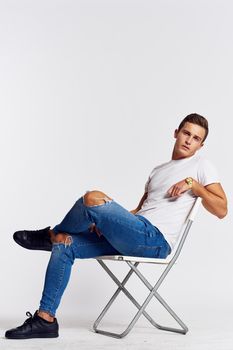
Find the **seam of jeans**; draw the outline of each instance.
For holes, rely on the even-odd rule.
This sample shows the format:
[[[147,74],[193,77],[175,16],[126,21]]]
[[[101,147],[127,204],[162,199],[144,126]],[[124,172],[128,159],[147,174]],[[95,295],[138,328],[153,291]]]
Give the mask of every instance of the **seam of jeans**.
[[[142,249],[146,248],[153,249],[161,248],[164,246],[158,245],[151,246],[145,245],[139,245],[136,247],[140,248],[144,248]]]
[[[105,244],[109,242],[103,241],[96,241],[98,242],[94,242],[79,244],[74,244],[74,250],[77,246],[77,248],[81,247],[90,246],[94,246],[98,244],[98,245],[101,244]]]

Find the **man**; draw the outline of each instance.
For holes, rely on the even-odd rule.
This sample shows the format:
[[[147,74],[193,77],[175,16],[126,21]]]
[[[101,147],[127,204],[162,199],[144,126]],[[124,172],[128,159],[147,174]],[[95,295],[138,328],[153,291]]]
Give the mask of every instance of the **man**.
[[[180,230],[194,202],[196,197],[201,197],[203,206],[211,213],[222,219],[227,213],[227,199],[218,178],[217,172],[210,162],[195,153],[203,146],[208,133],[208,123],[205,118],[197,114],[189,114],[180,124],[174,135],[176,139],[171,160],[153,169],[145,185],[145,192],[137,208],[129,212],[100,190],[89,191],[77,201],[59,225],[55,226],[52,230],[48,227],[44,229],[35,231],[17,231],[14,235],[15,242],[26,248],[52,251],[46,274],[44,288],[39,308],[33,316],[27,312],[28,318],[23,325],[7,331],[5,337],[13,339],[52,337],[58,337],[58,325],[55,314],[70,277],[71,268],[75,258],[88,258],[103,255],[112,255],[117,254],[161,258],[166,258],[174,247],[179,237]]]

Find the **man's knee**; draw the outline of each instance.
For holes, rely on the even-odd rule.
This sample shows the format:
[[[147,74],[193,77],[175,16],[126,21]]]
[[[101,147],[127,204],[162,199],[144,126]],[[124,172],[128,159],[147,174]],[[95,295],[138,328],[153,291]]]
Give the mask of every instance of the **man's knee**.
[[[103,192],[96,190],[95,190],[87,192],[84,196],[84,204],[88,206],[92,206],[96,205],[103,204],[107,201],[109,201],[113,199],[109,197],[104,193]]]

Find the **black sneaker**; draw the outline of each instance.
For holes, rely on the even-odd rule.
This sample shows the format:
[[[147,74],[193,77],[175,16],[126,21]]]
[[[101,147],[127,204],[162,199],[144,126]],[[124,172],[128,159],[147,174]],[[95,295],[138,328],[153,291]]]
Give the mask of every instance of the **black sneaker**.
[[[34,315],[33,317],[30,312],[26,312],[26,314],[29,318],[20,326],[9,330],[5,332],[5,337],[9,339],[19,339],[40,338],[54,338],[59,336],[58,332],[59,326],[57,322],[57,321],[56,317],[53,322],[50,322],[43,319],[39,316],[38,317],[37,310]]]
[[[18,231],[13,234],[13,237],[16,243],[23,247],[27,249],[36,250],[40,250],[51,251],[52,249],[52,245],[49,234],[50,226],[40,230],[29,231],[25,230],[21,231]]]

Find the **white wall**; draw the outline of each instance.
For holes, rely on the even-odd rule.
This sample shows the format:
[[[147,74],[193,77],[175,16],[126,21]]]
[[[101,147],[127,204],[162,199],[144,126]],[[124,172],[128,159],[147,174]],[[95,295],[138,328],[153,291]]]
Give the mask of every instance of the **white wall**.
[[[15,317],[23,319],[25,311],[37,309],[41,294],[44,274],[49,253],[23,250],[12,241],[13,232],[20,229],[37,229],[58,223],[73,204],[87,189],[101,189],[129,210],[134,209],[143,193],[144,185],[149,173],[156,164],[169,160],[174,142],[173,132],[183,117],[192,112],[200,113],[208,118],[210,125],[210,135],[202,152],[212,160],[220,171],[222,184],[229,198],[229,216],[222,221],[202,210],[193,228],[181,258],[162,289],[167,299],[180,310],[193,307],[194,316],[214,307],[219,309],[219,314],[225,310],[232,313],[232,224],[231,214],[232,182],[232,98],[233,78],[232,15],[233,5],[231,1],[188,1],[108,0],[104,1],[46,0],[35,1],[17,0],[0,1],[0,115],[1,177],[0,186],[1,226],[0,283],[1,287],[0,318]],[[76,261],[71,280],[58,313],[60,319],[95,319],[107,296],[115,287],[94,260]],[[122,311],[124,316],[127,305],[123,303]]]

